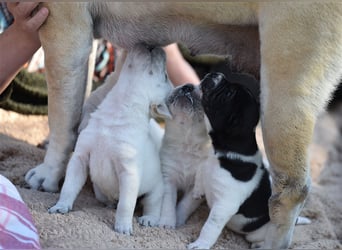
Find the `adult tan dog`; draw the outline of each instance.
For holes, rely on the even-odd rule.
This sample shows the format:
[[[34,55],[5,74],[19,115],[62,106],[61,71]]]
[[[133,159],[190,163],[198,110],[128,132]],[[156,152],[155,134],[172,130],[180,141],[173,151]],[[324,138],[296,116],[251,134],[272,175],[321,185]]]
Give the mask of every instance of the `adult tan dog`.
[[[152,3],[94,2],[46,3],[50,11],[50,16],[41,31],[42,44],[46,53],[46,70],[48,85],[50,137],[50,144],[43,163],[26,174],[26,181],[34,188],[41,187],[48,191],[56,191],[67,161],[75,143],[77,127],[81,112],[86,82],[88,57],[90,52],[93,36],[102,36],[118,46],[128,48],[137,43],[146,43],[153,46],[164,45],[173,42],[180,42],[187,46],[193,54],[208,53],[223,55],[231,55],[234,70],[243,70],[261,77],[261,109],[263,133],[266,150],[272,169],[273,181],[273,193],[269,203],[272,226],[265,247],[280,248],[288,247],[291,241],[295,220],[302,207],[309,190],[310,182],[307,152],[317,115],[325,106],[342,73],[342,4],[337,2],[297,3],[275,2],[189,3],[174,2]]]

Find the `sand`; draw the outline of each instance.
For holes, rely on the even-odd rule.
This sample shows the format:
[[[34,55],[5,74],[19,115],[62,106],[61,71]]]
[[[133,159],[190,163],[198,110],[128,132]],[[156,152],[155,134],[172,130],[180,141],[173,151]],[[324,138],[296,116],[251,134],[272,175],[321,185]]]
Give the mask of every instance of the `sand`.
[[[187,244],[196,239],[207,217],[209,211],[205,203],[193,214],[185,225],[175,230],[169,230],[158,228],[149,228],[141,227],[134,219],[134,236],[121,235],[113,231],[113,227],[115,216],[115,210],[104,206],[95,199],[89,182],[84,188],[76,201],[72,212],[65,215],[48,213],[47,209],[57,202],[59,194],[42,192],[28,189],[24,180],[24,175],[29,169],[43,161],[45,151],[36,146],[48,136],[48,122],[46,116],[27,116],[0,109],[0,174],[6,176],[15,184],[31,212],[40,235],[40,243],[43,248],[57,248],[68,249],[83,248],[98,249],[121,248],[158,248],[181,249],[186,248]],[[340,132],[342,125],[342,114],[341,109],[338,114],[333,115],[325,113],[321,116],[315,130],[315,135],[310,150],[311,173],[313,182],[311,191],[301,215],[309,217],[313,222],[309,225],[296,226],[291,248],[300,249],[342,249],[342,177],[342,142]],[[250,246],[243,237],[228,230],[224,229],[213,249],[246,249]],[[259,144],[263,149],[260,133],[258,129],[258,136]],[[140,215],[140,210],[136,209],[136,216]]]

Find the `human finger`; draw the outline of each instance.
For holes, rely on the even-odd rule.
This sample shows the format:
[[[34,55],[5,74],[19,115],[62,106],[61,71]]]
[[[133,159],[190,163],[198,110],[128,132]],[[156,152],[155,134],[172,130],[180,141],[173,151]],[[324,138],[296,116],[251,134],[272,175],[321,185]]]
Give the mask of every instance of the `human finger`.
[[[9,10],[12,14],[14,17],[14,19],[20,19],[29,17],[34,10],[40,3],[41,2],[18,2],[15,4],[16,3],[7,5]]]
[[[49,13],[48,9],[45,7],[43,7],[38,10],[37,11],[30,19],[27,23],[27,24],[30,28],[30,29],[34,30],[38,30],[42,24],[43,24],[47,17]]]

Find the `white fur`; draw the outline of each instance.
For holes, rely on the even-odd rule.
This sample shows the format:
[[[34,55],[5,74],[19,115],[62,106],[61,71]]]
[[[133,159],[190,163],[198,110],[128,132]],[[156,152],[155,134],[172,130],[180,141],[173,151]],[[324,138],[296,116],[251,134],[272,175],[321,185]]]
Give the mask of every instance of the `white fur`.
[[[132,234],[132,220],[136,201],[138,196],[145,195],[143,202],[144,207],[143,216],[138,219],[140,223],[147,226],[154,226],[159,220],[163,190],[163,185],[160,167],[159,152],[162,134],[153,122],[150,122],[150,105],[164,105],[164,100],[171,87],[169,80],[165,76],[165,55],[161,49],[155,49],[150,53],[146,48],[137,47],[129,54],[117,84],[112,88],[98,108],[91,116],[88,124],[80,133],[75,150],[69,163],[67,169],[66,177],[59,200],[56,205],[48,210],[52,213],[65,213],[72,209],[73,203],[86,180],[88,170],[93,183],[96,197],[103,202],[112,203],[118,200],[115,223],[114,227],[117,232],[127,234]]]
[[[235,152],[233,152],[223,153],[219,151],[215,153],[217,157],[220,157],[225,155],[227,158],[235,160],[240,160],[243,162],[252,163],[257,165],[257,167],[261,167],[262,163],[263,163],[263,159],[260,151],[257,151],[254,155],[250,156],[242,155]]]

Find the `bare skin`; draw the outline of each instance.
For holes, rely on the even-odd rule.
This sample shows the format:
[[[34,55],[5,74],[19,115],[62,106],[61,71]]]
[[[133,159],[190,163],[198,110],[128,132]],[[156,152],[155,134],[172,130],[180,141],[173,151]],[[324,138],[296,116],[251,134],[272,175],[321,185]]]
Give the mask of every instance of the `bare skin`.
[[[32,13],[38,6],[40,2],[8,2],[7,5],[14,18],[13,24],[0,35],[0,72],[3,72],[0,76],[0,93],[4,91],[11,81],[22,67],[41,46],[38,33],[40,27],[46,19],[49,13],[48,8],[43,7],[33,14]]]

